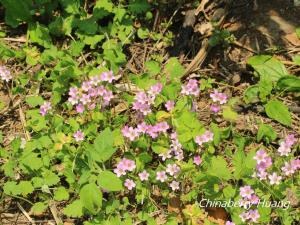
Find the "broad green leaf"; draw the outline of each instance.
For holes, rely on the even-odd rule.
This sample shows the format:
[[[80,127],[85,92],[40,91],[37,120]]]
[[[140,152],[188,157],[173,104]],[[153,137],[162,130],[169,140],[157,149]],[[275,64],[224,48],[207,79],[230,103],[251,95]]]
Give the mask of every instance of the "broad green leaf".
[[[295,55],[293,58],[293,62],[297,64],[299,67],[300,65],[300,55]]]
[[[21,0],[23,1],[17,0],[1,0],[0,2],[2,3],[5,9],[5,21],[6,23],[14,28],[15,28],[22,22],[27,22],[31,21],[31,14],[30,9],[31,11],[32,0]]]
[[[145,39],[149,37],[149,30],[146,28],[139,28],[137,34],[140,39]]]
[[[281,78],[280,78],[277,83],[277,86],[280,90],[284,90],[292,92],[300,92],[300,78],[295,76],[285,76]]]
[[[98,184],[101,188],[102,188],[108,191],[121,191],[123,188],[121,180],[113,173],[109,171],[104,171],[99,173],[97,180]]]
[[[146,63],[145,61],[145,66],[148,73],[152,76],[157,75],[159,73],[161,69],[159,63],[155,61],[147,61]]]
[[[40,215],[44,212],[45,212],[48,207],[48,205],[46,203],[42,202],[38,202],[36,203],[31,207],[31,211],[32,211],[34,215]]]
[[[255,164],[256,163],[254,159],[253,158],[253,152],[250,153],[246,156],[243,150],[237,150],[234,155],[232,161],[234,168],[234,176],[237,180],[243,178],[245,178],[252,175]]]
[[[83,216],[83,204],[80,200],[76,200],[71,203],[72,204],[67,205],[63,212],[64,212],[65,215],[69,217],[73,217],[78,218],[82,216]]]
[[[275,100],[270,100],[265,106],[266,113],[270,118],[275,120],[282,124],[287,126],[291,126],[292,121],[290,113],[288,110],[288,107],[284,105],[281,101]]]
[[[249,87],[248,87],[245,92],[244,95],[244,100],[246,104],[259,102],[259,87],[258,85],[254,85]]]
[[[275,131],[272,127],[273,126],[271,126],[267,124],[261,124],[259,127],[257,135],[257,141],[259,142],[263,139],[267,141],[267,143],[271,143],[270,142],[275,140],[277,137],[277,135]]]
[[[52,42],[51,37],[50,37],[48,28],[43,25],[40,25],[38,22],[34,24],[30,24],[30,25],[28,28],[28,34],[31,42],[36,43],[46,48],[50,48],[52,44]]]
[[[54,200],[59,201],[68,200],[69,198],[69,194],[65,187],[58,187],[54,192]]]
[[[183,66],[180,63],[177,58],[173,57],[169,59],[165,67],[164,71],[170,79],[170,80],[174,82],[179,81],[180,81],[181,76],[183,75],[185,70]]]
[[[94,142],[94,147],[101,160],[102,161],[104,162],[110,159],[113,154],[115,153],[116,149],[115,147],[114,149],[114,139],[113,132],[111,132],[110,128],[107,128],[99,134],[96,138]]]
[[[208,166],[207,174],[213,176],[217,177],[220,179],[225,180],[229,180],[231,177],[231,173],[229,169],[227,167],[227,163],[224,159],[223,157],[219,156],[216,157],[214,156],[211,161],[211,163],[209,167]]]
[[[34,189],[30,181],[21,181],[18,185],[22,195],[25,196],[26,196],[34,191]]]
[[[113,8],[114,6],[110,0],[97,0],[93,10],[93,16],[98,19],[102,19],[103,17],[108,16],[111,12],[112,14]]]
[[[28,105],[32,107],[35,107],[39,105],[43,104],[44,101],[42,97],[40,96],[27,96],[25,100]]]
[[[223,116],[225,120],[231,121],[235,121],[237,119],[238,115],[235,111],[234,112],[230,106],[224,106],[223,109]]]
[[[91,214],[95,215],[102,205],[102,193],[99,189],[97,185],[94,183],[89,183],[91,184],[87,184],[81,188],[79,195],[80,196],[80,200],[82,204],[83,207],[88,210]]]
[[[300,39],[300,27],[296,28],[296,33],[298,38]]]
[[[56,185],[60,180],[59,176],[52,172],[53,171],[48,170],[44,172],[43,175],[44,180],[46,185],[51,186]]]
[[[269,81],[276,81],[280,78],[289,74],[283,63],[271,56],[267,55],[258,55],[250,58],[249,58],[247,63],[252,66],[262,79]]]
[[[269,80],[261,79],[260,80],[258,84],[259,86],[259,96],[262,101],[266,101],[267,99],[267,95],[268,97],[271,93],[273,88],[273,84]]]
[[[148,0],[130,0],[129,2],[128,9],[132,12],[137,14],[141,14],[144,13],[150,9],[150,6],[148,2],[146,1]]]

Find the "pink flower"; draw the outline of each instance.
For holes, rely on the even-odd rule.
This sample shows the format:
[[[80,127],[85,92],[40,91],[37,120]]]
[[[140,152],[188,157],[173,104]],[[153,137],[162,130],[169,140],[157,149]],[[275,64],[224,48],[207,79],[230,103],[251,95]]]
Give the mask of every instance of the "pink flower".
[[[257,176],[258,176],[260,180],[266,180],[268,175],[268,173],[264,170],[260,170],[262,171],[258,171]]]
[[[293,134],[289,134],[291,135],[287,135],[285,139],[285,142],[287,146],[291,147],[295,144],[297,140]]]
[[[159,94],[162,90],[163,86],[161,83],[158,83],[150,87],[150,90],[149,88],[148,92],[150,95],[155,95]]]
[[[221,93],[216,90],[214,90],[214,92],[210,94],[210,96],[213,102],[219,102],[219,104],[225,104],[227,101],[227,96],[225,94]]]
[[[168,112],[169,111],[170,111],[174,109],[175,103],[174,101],[168,100],[165,105],[165,106]]]
[[[112,91],[108,90],[106,90],[103,95],[103,98],[105,102],[110,102],[111,100],[111,98],[112,100],[114,96],[113,95]]]
[[[219,105],[213,104],[210,106],[211,111],[215,113],[219,112],[221,109],[221,107]]]
[[[278,147],[278,151],[280,155],[281,156],[288,156],[291,151],[290,145],[285,142],[281,142],[280,145],[279,149]]]
[[[118,167],[114,169],[114,173],[118,176],[116,177],[121,177],[122,175],[126,175],[126,173],[125,169],[121,168],[122,167]]]
[[[145,169],[144,171],[138,174],[139,177],[141,181],[147,181],[150,175]]]
[[[49,102],[44,102],[43,105],[40,106],[40,113],[43,117],[44,116],[48,113],[48,111],[52,109],[51,103]]]
[[[174,176],[176,176],[180,171],[180,167],[175,164],[168,164],[167,167],[166,171],[169,175]]]
[[[175,181],[172,181],[169,185],[173,191],[179,190],[179,182]]]
[[[77,97],[79,95],[79,91],[77,87],[71,87],[69,90],[69,96],[73,97]]]
[[[91,84],[95,86],[97,86],[101,81],[100,76],[98,75],[94,75],[96,76],[92,76],[90,79]]]
[[[253,189],[249,186],[242,186],[244,187],[240,187],[240,195],[244,198],[250,199],[252,194],[254,193]]]
[[[274,172],[274,173],[268,176],[269,178],[270,184],[272,185],[276,184],[276,185],[280,184],[280,182],[282,179],[282,177],[277,175],[278,174]]]
[[[157,123],[155,126],[155,130],[156,128],[157,132],[167,132],[167,131],[169,128],[169,126],[167,122],[160,122],[161,123]]]
[[[252,222],[256,223],[260,217],[260,215],[258,211],[259,210],[254,209],[256,210],[249,210],[248,214],[248,218],[247,219],[251,222]]]
[[[285,163],[285,164],[281,169],[286,176],[287,176],[291,175],[295,173],[295,171],[293,167],[290,163],[286,162]]]
[[[169,159],[172,157],[171,152],[173,151],[169,150],[164,153],[160,153],[159,155],[162,159],[162,161],[166,161],[164,160]]]
[[[181,93],[184,95],[190,95],[197,96],[199,93],[200,92],[197,80],[191,79],[190,79],[186,85],[182,85],[182,88]]]
[[[83,113],[85,109],[84,105],[80,104],[79,103],[76,107],[76,112],[79,113]]]
[[[256,160],[258,164],[261,163],[266,163],[267,157],[268,157],[267,153],[263,150],[258,150],[260,151],[257,151],[255,156],[252,158]]]
[[[238,216],[241,218],[242,222],[245,222],[248,218],[249,215],[248,212],[243,212]]]
[[[258,195],[252,194],[249,200],[251,203],[252,204],[253,204],[257,205],[260,201],[259,197],[257,196]]]
[[[194,164],[196,164],[198,167],[202,162],[202,160],[200,156],[198,154],[196,157],[195,155],[193,160]]]
[[[91,102],[91,99],[89,95],[87,94],[82,94],[81,99],[80,97],[80,102],[84,105],[85,105]]]
[[[145,134],[147,131],[149,127],[145,122],[143,122],[137,125],[137,131],[140,133]]]
[[[158,171],[156,175],[156,179],[160,181],[161,182],[163,182],[167,180],[167,176],[165,171]]]
[[[195,142],[200,146],[204,143],[206,143],[213,140],[213,133],[209,131],[204,131],[206,132],[202,135],[198,136],[195,137]]]
[[[103,81],[109,81],[107,82],[112,83],[113,80],[115,80],[115,78],[112,71],[107,71],[109,72],[104,72],[100,75],[100,79]]]
[[[122,130],[122,132],[123,136],[128,138],[130,141],[134,141],[135,139],[139,137],[139,133],[137,129],[135,129],[132,127],[125,126]]]
[[[225,225],[235,225],[235,223],[228,221],[226,221]]]
[[[298,170],[300,167],[300,159],[294,159],[296,160],[291,160],[290,164],[291,166],[294,170]]]
[[[9,69],[5,66],[0,66],[0,76],[2,80],[7,82],[11,80],[13,78]]]
[[[93,87],[92,86],[91,82],[87,81],[84,81],[82,84],[81,89],[86,92],[88,92],[89,89]]]
[[[124,185],[128,190],[132,190],[136,185],[134,181],[130,179],[126,179]]]
[[[132,171],[136,168],[136,165],[134,161],[132,160],[127,159],[123,159],[124,167],[127,169],[125,170]]]
[[[75,132],[73,136],[75,138],[76,142],[79,142],[84,140],[84,133],[80,130],[79,130]]]

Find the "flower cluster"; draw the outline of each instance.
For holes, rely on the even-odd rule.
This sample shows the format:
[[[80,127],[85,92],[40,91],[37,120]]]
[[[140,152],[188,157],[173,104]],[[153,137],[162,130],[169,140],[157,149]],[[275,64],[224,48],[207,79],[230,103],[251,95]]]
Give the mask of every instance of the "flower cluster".
[[[115,78],[111,70],[107,72],[103,72],[102,74],[91,77],[88,81],[84,81],[81,86],[80,88],[76,87],[71,87],[69,91],[69,96],[68,101],[73,105],[75,105],[77,113],[83,113],[86,109],[91,110],[95,108],[97,103],[101,103],[103,107],[104,106],[108,105],[111,100],[113,97],[113,93],[102,85],[101,82],[106,82],[111,83]]]
[[[255,156],[253,158],[257,161],[256,170],[257,168],[257,173],[255,173],[255,176],[259,177],[260,180],[264,180],[267,179],[268,174],[266,170],[272,166],[272,158],[263,150],[261,149],[257,151]]]
[[[285,176],[289,176],[294,174],[296,171],[300,169],[300,159],[294,159],[289,162],[285,162],[285,164],[281,169]]]
[[[171,141],[170,148],[169,150],[163,153],[159,154],[159,155],[162,159],[162,161],[166,161],[164,160],[172,158],[172,153],[174,154],[174,158],[179,161],[183,160],[184,157],[183,152],[182,146],[179,141],[177,137],[177,133],[175,132],[174,132],[169,136],[171,137]]]
[[[195,142],[200,146],[201,146],[205,143],[209,142],[213,140],[213,133],[209,131],[205,131],[204,134],[195,137]]]
[[[280,143],[280,148],[279,146],[278,151],[280,155],[281,156],[288,156],[291,151],[292,146],[296,143],[297,139],[295,138],[293,134],[291,134],[286,136],[285,140]]]
[[[136,165],[134,161],[126,158],[123,158],[123,159],[118,162],[120,163],[118,163],[116,168],[114,169],[114,173],[119,177],[125,175],[126,175],[127,171],[128,171],[132,172],[136,167]]]
[[[157,171],[156,176],[156,180],[161,181],[159,182],[164,182],[168,180],[168,178],[167,174],[168,174],[172,177],[176,178],[178,175],[180,171],[180,167],[177,164],[173,163],[175,164],[168,164],[165,171]],[[173,191],[179,190],[179,182],[175,180],[173,180],[173,181],[169,183],[169,185]]]
[[[7,82],[12,79],[12,76],[10,70],[5,66],[0,66],[0,76],[2,80]]]
[[[156,97],[162,90],[163,87],[161,83],[158,83],[154,85],[150,87],[150,88],[147,92],[143,91],[138,92],[135,97],[135,101],[133,104],[133,109],[141,113],[145,116],[151,113],[151,105],[154,104]]]
[[[122,158],[124,159],[121,159],[114,170],[114,173],[119,177],[120,177],[127,174],[127,171],[131,172],[135,170],[136,166],[135,162],[132,160],[126,158]],[[124,185],[128,190],[132,190],[136,185],[134,181],[131,179],[127,178],[124,183]],[[150,174],[147,174],[147,180],[149,175]],[[147,173],[146,171],[145,173]]]
[[[182,85],[181,94],[186,95],[191,95],[196,96],[198,95],[200,91],[198,83],[198,81],[194,79],[190,79],[186,85]]]
[[[51,111],[52,107],[50,102],[44,102],[40,107],[40,113],[43,117],[44,116],[49,112],[50,109]]]
[[[161,122],[154,125],[149,125],[144,122],[143,122],[139,124],[138,124],[136,128],[131,127],[127,126],[123,127],[122,132],[123,136],[127,138],[131,141],[133,141],[143,134],[146,134],[153,138],[153,139],[157,137],[161,133],[166,133],[169,128],[169,126],[167,122]]]
[[[242,198],[240,201],[240,205],[244,207],[245,208],[247,208],[252,205],[256,205],[259,204],[260,200],[257,195],[254,194],[254,190],[249,186],[248,185],[246,186],[240,187],[240,195]],[[242,212],[240,215],[240,217],[243,222],[247,221],[256,223],[260,216],[257,209],[251,209],[248,211]]]
[[[215,113],[219,112],[221,108],[220,105],[227,103],[228,99],[228,97],[223,93],[221,93],[216,90],[214,90],[214,92],[210,94],[210,97],[214,103],[219,103],[217,104],[212,104],[210,108],[211,108],[211,111]]]

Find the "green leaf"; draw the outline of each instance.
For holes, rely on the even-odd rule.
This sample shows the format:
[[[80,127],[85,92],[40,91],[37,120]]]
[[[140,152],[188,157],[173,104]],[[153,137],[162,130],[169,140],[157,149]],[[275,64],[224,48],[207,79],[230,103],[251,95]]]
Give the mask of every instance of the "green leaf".
[[[110,0],[97,0],[93,10],[93,16],[98,19],[102,19],[103,17],[107,16],[111,13],[112,13],[114,5],[112,4]]]
[[[128,9],[132,12],[138,14],[140,14],[145,12],[149,10],[150,8],[150,6],[148,2],[146,1],[148,0],[130,0],[130,2],[128,6]]]
[[[96,138],[94,142],[94,147],[96,151],[99,156],[100,160],[104,162],[111,158],[111,156],[115,153],[116,149],[113,145],[114,145],[114,138],[113,134],[110,129],[111,128],[106,128],[105,130],[100,133]]]
[[[53,171],[48,170],[44,172],[43,175],[44,180],[46,185],[50,186],[57,185],[55,184],[59,183],[60,179],[59,176],[52,172]]]
[[[293,62],[299,66],[300,66],[300,55],[295,55],[293,58]]]
[[[140,29],[139,27],[137,34],[140,39],[145,39],[149,37],[149,30],[146,28],[141,27]]]
[[[234,176],[237,180],[251,175],[253,173],[253,169],[255,165],[256,162],[255,161],[253,158],[253,154],[252,152],[248,154],[248,156],[247,157],[243,151],[244,150],[237,150],[234,155],[232,161],[232,162],[234,166]]]
[[[183,75],[185,70],[183,66],[180,63],[177,58],[173,57],[169,59],[165,67],[164,72],[169,76],[171,81],[180,81],[181,76]]]
[[[273,88],[273,84],[269,80],[261,79],[260,80],[258,84],[259,86],[259,96],[262,101],[266,101],[267,99],[267,95],[268,97],[271,93]]]
[[[261,124],[258,130],[257,137],[257,141],[260,142],[263,138],[268,143],[275,140],[277,137],[277,135],[275,131],[272,127],[272,126],[265,124]]]
[[[32,107],[35,107],[39,105],[42,105],[44,101],[42,97],[40,96],[27,96],[25,100],[28,105]]]
[[[99,189],[95,183],[89,183],[91,184],[87,184],[81,188],[79,195],[80,196],[80,200],[82,204],[83,207],[88,210],[91,214],[95,215],[102,205],[102,193]]]
[[[28,28],[28,33],[31,42],[36,43],[46,48],[50,48],[52,46],[52,42],[51,37],[50,37],[48,28],[42,25],[41,26],[38,22],[34,24],[30,24]]]
[[[285,67],[283,63],[271,56],[265,55],[258,55],[250,58],[249,58],[247,63],[252,66],[262,79],[270,81],[276,81],[280,78],[289,74]]]
[[[216,157],[214,156],[211,161],[209,168],[208,166],[207,174],[211,175],[212,176],[218,177],[220,179],[225,180],[229,180],[231,177],[231,173],[229,169],[227,167],[227,163],[224,159],[223,157],[219,156]]]
[[[223,115],[224,119],[229,121],[233,121],[237,120],[238,115],[235,111],[234,112],[230,106],[224,106],[223,109]]]
[[[257,85],[253,85],[249,87],[248,87],[245,92],[244,95],[244,100],[246,104],[259,102],[259,86]]]
[[[21,190],[21,194],[24,196],[26,196],[34,191],[34,189],[30,181],[22,181],[17,185],[20,187],[17,187]]]
[[[69,198],[69,194],[65,187],[58,187],[54,192],[54,200],[59,201],[68,200]]]
[[[121,191],[123,188],[121,180],[113,173],[109,171],[102,171],[98,176],[98,177],[97,181],[99,186],[104,189],[108,191]]]
[[[298,38],[300,39],[300,27],[296,28],[296,33]]]
[[[281,78],[280,78],[277,83],[277,87],[281,90],[284,90],[292,92],[300,92],[300,78],[299,78],[295,76],[285,76]]]
[[[267,114],[269,118],[273,119],[284,125],[289,126],[291,126],[292,121],[290,113],[288,110],[288,107],[284,105],[281,101],[275,100],[270,100],[265,106],[266,114]]]
[[[46,210],[48,207],[48,205],[46,203],[42,202],[38,202],[36,203],[31,207],[31,211],[32,211],[34,215],[39,215],[46,211]]]
[[[31,13],[30,13],[32,2],[31,0],[21,0],[23,1],[15,0],[1,0],[0,2],[2,3],[5,9],[5,21],[6,23],[14,28],[16,28],[22,21],[29,22],[31,19]]]
[[[82,216],[83,216],[83,204],[80,200],[76,200],[71,203],[72,204],[67,205],[63,212],[65,212],[63,213],[69,217],[74,217],[78,218]]]
[[[62,9],[66,12],[70,14],[79,14],[80,12],[80,1],[78,0],[59,0],[60,4],[62,4]]]

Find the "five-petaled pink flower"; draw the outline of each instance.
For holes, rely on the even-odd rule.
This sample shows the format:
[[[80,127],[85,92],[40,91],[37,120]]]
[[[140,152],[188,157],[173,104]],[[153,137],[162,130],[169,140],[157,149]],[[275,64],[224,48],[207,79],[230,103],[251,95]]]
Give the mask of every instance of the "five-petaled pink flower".
[[[50,102],[44,102],[40,107],[40,113],[43,117],[44,116],[49,112],[50,109],[51,111],[52,107]]]
[[[165,171],[158,171],[156,175],[156,179],[160,181],[161,182],[163,182],[167,180],[167,176]]]
[[[136,185],[134,181],[131,179],[126,179],[124,183],[124,185],[128,190],[132,190]]]
[[[75,132],[73,136],[75,138],[76,142],[79,142],[84,140],[84,133],[80,130],[79,130]]]
[[[179,190],[179,182],[175,181],[172,181],[169,185],[173,191]]]
[[[144,171],[138,174],[139,177],[141,181],[147,181],[150,175],[145,169]]]
[[[194,156],[193,160],[194,164],[196,164],[198,167],[202,162],[202,160],[200,156],[199,155],[195,155],[197,156]]]

